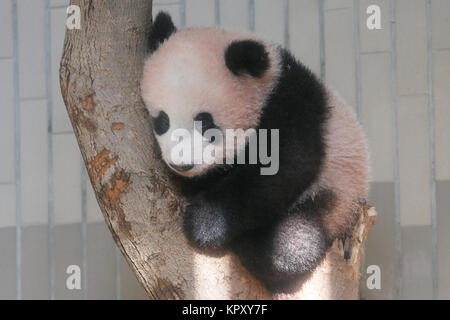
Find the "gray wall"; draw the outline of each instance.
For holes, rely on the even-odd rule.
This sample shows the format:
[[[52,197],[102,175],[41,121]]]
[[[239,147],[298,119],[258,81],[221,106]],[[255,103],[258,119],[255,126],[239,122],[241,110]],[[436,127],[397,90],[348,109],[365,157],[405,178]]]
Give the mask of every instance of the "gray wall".
[[[178,27],[197,25],[222,25],[233,30],[251,30],[268,39],[286,45],[306,64],[339,92],[355,109],[369,140],[372,158],[372,175],[370,201],[377,209],[379,216],[366,245],[365,264],[362,269],[361,294],[363,298],[450,298],[450,252],[446,246],[450,241],[450,147],[450,36],[450,0],[185,0],[179,1],[157,0],[154,15],[160,10],[170,11]],[[64,33],[66,0],[0,0],[0,145],[0,298],[143,298],[144,294],[115,247],[96,204],[60,94],[57,74]],[[83,274],[82,291],[68,291],[65,285],[65,268],[71,264],[80,265]],[[381,7],[382,29],[369,31],[366,26],[366,7],[374,3]],[[381,290],[369,290],[366,285],[366,268],[369,264],[381,267]]]

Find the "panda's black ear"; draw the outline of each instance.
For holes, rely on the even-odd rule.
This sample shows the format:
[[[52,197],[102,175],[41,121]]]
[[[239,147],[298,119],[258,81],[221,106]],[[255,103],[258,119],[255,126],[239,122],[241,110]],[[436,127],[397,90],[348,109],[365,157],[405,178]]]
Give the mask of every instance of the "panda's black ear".
[[[260,77],[270,68],[270,62],[269,55],[263,43],[252,40],[233,41],[227,48],[225,52],[225,61],[228,68],[232,73],[238,76],[243,73],[247,73],[254,77]]]
[[[173,34],[176,32],[176,28],[169,14],[165,12],[160,12],[156,17],[152,25],[149,37],[149,52],[152,53],[157,50],[159,46]]]

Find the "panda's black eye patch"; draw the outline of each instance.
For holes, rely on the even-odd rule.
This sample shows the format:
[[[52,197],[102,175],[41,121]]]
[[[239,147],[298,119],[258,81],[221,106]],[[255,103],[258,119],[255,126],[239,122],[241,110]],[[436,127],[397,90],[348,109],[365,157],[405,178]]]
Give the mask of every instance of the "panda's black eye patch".
[[[207,112],[201,112],[203,113],[199,113],[194,119],[194,121],[201,121],[202,125],[201,132],[203,136],[205,132],[210,129],[217,128],[217,127],[214,122],[213,118],[211,114]]]
[[[170,126],[169,118],[168,116],[164,111],[160,111],[159,115],[156,117],[152,117],[153,125],[154,130],[157,135],[161,135],[167,132]]]

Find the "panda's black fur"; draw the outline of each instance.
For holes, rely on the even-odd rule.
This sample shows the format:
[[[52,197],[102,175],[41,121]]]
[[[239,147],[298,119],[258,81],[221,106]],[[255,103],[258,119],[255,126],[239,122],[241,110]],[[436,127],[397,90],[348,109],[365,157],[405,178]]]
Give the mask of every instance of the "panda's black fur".
[[[319,264],[332,240],[328,238],[319,219],[319,211],[327,212],[332,204],[334,196],[332,190],[321,190],[313,201],[296,202],[299,196],[312,185],[319,175],[326,150],[324,135],[324,124],[329,116],[329,109],[327,105],[327,92],[319,79],[307,68],[300,63],[285,49],[279,48],[281,69],[278,81],[262,109],[258,129],[279,129],[279,172],[274,175],[260,175],[261,164],[253,165],[248,164],[228,166],[224,165],[222,170],[216,170],[197,178],[179,178],[183,190],[189,195],[190,203],[185,209],[183,227],[186,236],[191,243],[204,248],[229,248],[238,256],[242,264],[273,291],[286,291],[299,276],[312,270]],[[254,40],[232,42],[224,54],[226,65],[236,77],[246,73],[254,77],[260,77],[269,67],[271,62],[263,45]],[[151,36],[149,46],[151,53],[176,30],[168,14],[160,14],[156,19]]]
[[[327,116],[327,108],[325,104],[325,93],[321,84],[311,72],[295,60],[289,52],[280,48],[282,52],[282,67],[281,76],[277,85],[263,109],[259,129],[280,128],[280,165],[277,175],[261,176],[259,165],[244,164],[235,166],[223,176],[211,185],[200,182],[205,188],[194,197],[185,212],[184,229],[189,240],[201,246],[216,247],[229,246],[238,256],[245,267],[265,282],[268,287],[273,290],[280,289],[285,290],[295,276],[306,272],[314,268],[323,256],[327,247],[327,240],[318,221],[314,219],[306,219],[303,215],[294,214],[285,221],[288,211],[300,194],[310,186],[319,172],[325,149],[322,139],[323,123]],[[300,229],[297,236],[291,232],[278,234],[278,245],[273,243],[273,233],[282,221],[291,225],[286,229],[292,231],[297,225]],[[327,207],[328,198],[324,198],[323,208]],[[255,67],[247,64],[246,69],[250,70]],[[298,85],[299,79],[303,79],[302,86]],[[229,55],[228,59],[239,59]],[[318,206],[320,202],[316,200],[314,205]]]

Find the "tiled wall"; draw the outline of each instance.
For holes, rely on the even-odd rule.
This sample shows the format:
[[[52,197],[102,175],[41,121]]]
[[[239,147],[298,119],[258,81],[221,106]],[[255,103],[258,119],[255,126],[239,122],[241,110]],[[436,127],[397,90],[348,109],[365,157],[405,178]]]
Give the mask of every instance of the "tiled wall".
[[[117,249],[104,222],[86,175],[79,150],[60,94],[58,70],[64,37],[67,0],[0,0],[0,106],[2,113],[0,120],[0,266],[0,299],[9,298],[39,299],[106,298],[114,299],[145,298],[145,294]],[[70,265],[79,265],[82,272],[82,290],[68,290],[66,286],[66,268]]]
[[[450,0],[201,0],[156,0],[154,14],[163,9],[170,13],[178,27],[198,25],[220,25],[233,30],[251,30],[268,39],[286,45],[306,64],[339,92],[355,109],[368,137],[372,156],[372,177],[370,202],[377,207],[379,217],[367,240],[365,261],[362,269],[361,298],[450,298],[450,252],[446,246],[450,241],[450,147],[450,36]],[[100,213],[87,178],[59,90],[58,69],[64,34],[66,0],[0,0],[0,151],[0,298],[141,298],[145,296],[114,245]],[[84,277],[81,291],[68,291],[65,286],[65,268],[71,264],[81,265]],[[381,8],[382,30],[369,30],[366,26],[366,8],[374,3]],[[381,290],[369,290],[366,285],[366,268],[369,264],[381,267]]]

